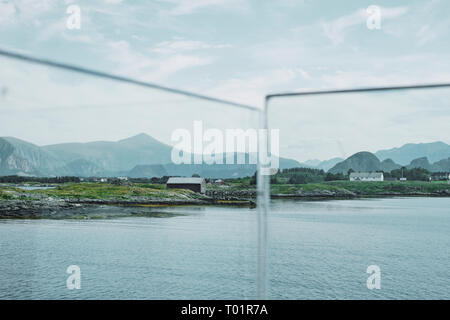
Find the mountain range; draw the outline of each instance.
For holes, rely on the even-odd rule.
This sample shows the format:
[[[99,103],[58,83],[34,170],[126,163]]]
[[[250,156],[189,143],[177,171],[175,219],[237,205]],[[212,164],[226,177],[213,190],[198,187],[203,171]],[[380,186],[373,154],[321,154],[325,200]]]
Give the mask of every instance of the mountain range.
[[[406,144],[401,147],[378,151],[374,153],[366,152],[359,152],[346,159],[338,158],[333,158],[329,160],[322,161],[318,160],[309,160],[301,163],[302,167],[321,169],[332,173],[343,172],[347,173],[348,169],[352,168],[353,170],[364,171],[383,171],[388,172],[402,167],[413,168],[419,167],[424,168],[432,172],[445,171],[450,171],[448,164],[450,156],[450,145],[443,142],[433,142],[431,143]]]
[[[345,160],[337,164],[328,171],[335,174],[340,173],[346,174],[351,169],[355,171],[369,172],[380,171],[389,172],[396,169],[401,169],[402,165],[398,164],[391,159],[386,159],[382,161],[374,154],[369,152],[358,152]],[[409,165],[403,166],[409,169],[418,168],[422,168],[432,172],[450,172],[450,157],[433,163],[430,163],[427,157],[421,157],[411,161]]]
[[[433,143],[406,144],[398,148],[377,151],[375,155],[382,161],[386,159],[391,159],[395,162],[399,164],[404,166],[408,165],[412,161],[419,158],[427,157],[430,162],[436,162],[450,157],[450,145],[443,142],[431,142]]]
[[[320,169],[326,171],[327,171],[338,163],[344,160],[345,159],[338,157],[336,157],[331,159],[322,161],[318,160],[319,159],[310,160],[300,163],[300,166],[303,167],[315,169]]]
[[[146,134],[140,134],[132,137],[114,142],[108,141],[100,141],[84,143],[67,143],[44,146],[40,146],[12,137],[0,137],[0,175],[59,176],[78,176],[82,177],[99,176],[111,177],[115,176],[144,177],[160,177],[165,175],[178,176],[190,176],[194,174],[212,178],[227,178],[249,176],[253,175],[256,169],[256,165],[250,164],[236,164],[230,165],[212,164],[186,164],[176,165],[171,162],[172,147],[161,142]],[[320,169],[333,173],[347,173],[350,168],[356,171],[383,171],[388,172],[403,166],[410,168],[424,168],[432,172],[443,171],[450,171],[450,146],[442,142],[407,144],[402,147],[379,151],[374,154],[369,152],[359,152],[346,159],[334,158],[325,161],[311,160],[301,163],[295,160],[284,158],[279,159],[280,169],[298,167],[304,167]],[[246,154],[247,160],[250,155]]]
[[[143,177],[160,177],[166,175],[190,176],[194,174],[212,178],[225,178],[249,176],[253,175],[256,170],[256,165],[248,164],[241,165],[237,164],[227,165],[215,164],[211,165],[205,164],[186,164],[176,165],[171,162],[172,147],[161,142],[146,134],[141,134],[115,142],[107,141],[100,141],[84,143],[67,143],[44,146],[38,146],[19,139],[8,137],[0,138],[0,175],[59,176],[78,176],[82,177],[97,176],[111,177],[116,176]],[[290,159],[280,158],[280,168],[299,167],[299,162]]]

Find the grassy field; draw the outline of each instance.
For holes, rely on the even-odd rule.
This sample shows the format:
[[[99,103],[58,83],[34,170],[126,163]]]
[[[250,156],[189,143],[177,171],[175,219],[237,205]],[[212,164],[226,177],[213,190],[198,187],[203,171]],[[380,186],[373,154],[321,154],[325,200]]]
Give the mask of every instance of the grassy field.
[[[144,197],[154,199],[197,199],[203,196],[189,190],[165,189],[165,185],[141,184],[134,184],[127,186],[114,185],[105,183],[67,183],[58,185],[53,189],[29,190],[24,190],[8,185],[0,186],[0,199],[7,200],[17,198],[21,198],[27,195],[41,195],[45,197],[72,199],[95,199],[106,200],[110,199],[121,200],[126,200],[135,197]]]
[[[159,200],[164,199],[184,200],[195,199],[203,199],[203,195],[188,190],[178,189],[167,189],[161,184],[144,184],[116,185],[105,183],[68,183],[55,185],[55,189],[23,190],[8,184],[0,185],[0,200],[26,199],[30,200],[42,198],[47,198],[81,200],[85,199],[106,200],[115,200],[119,201],[140,198]],[[431,182],[409,181],[401,182],[397,181],[371,182],[330,181],[332,182],[300,184],[271,184],[271,193],[275,195],[292,194],[327,191],[335,192],[344,191],[349,191],[359,195],[372,195],[395,194],[404,195],[421,193],[426,194],[441,194],[445,192],[450,193],[450,185],[446,182]],[[209,186],[208,189],[217,189],[226,191],[243,190],[254,190],[255,186],[246,181],[229,182],[226,186]]]
[[[336,191],[340,189],[340,187],[328,184],[318,183],[311,183],[307,184],[271,184],[271,194],[294,194],[301,190],[305,192],[320,191],[325,191],[323,190],[332,191]]]
[[[342,188],[344,188],[350,191],[358,191],[365,194],[374,194],[386,192],[413,193],[417,192],[430,193],[438,192],[446,190],[450,190],[450,184],[444,181],[429,182],[417,181],[406,181],[402,182],[398,181],[369,182],[361,182],[339,181],[329,182],[328,184]]]
[[[430,182],[418,181],[406,181],[402,182],[398,181],[368,182],[334,181],[329,182],[298,184],[291,184],[285,183],[271,184],[271,194],[295,194],[299,191],[307,192],[330,191],[334,191],[345,190],[364,195],[393,194],[436,193],[448,190],[450,191],[450,185],[445,181]],[[227,190],[246,190],[255,189],[256,186],[250,184],[250,179],[237,179],[227,183],[226,189],[222,186],[211,186],[210,189]],[[277,180],[282,183],[282,178]]]
[[[333,181],[328,182],[292,185],[294,184],[285,184],[271,185],[271,190],[273,194],[293,194],[300,190],[305,192],[312,191],[335,191],[344,189],[355,193],[364,195],[391,194],[402,194],[425,193],[438,193],[446,190],[450,191],[450,184],[444,181],[440,182],[407,181],[403,182],[398,181],[368,182]]]
[[[5,188],[0,187],[0,200],[9,200],[13,198],[12,194]]]

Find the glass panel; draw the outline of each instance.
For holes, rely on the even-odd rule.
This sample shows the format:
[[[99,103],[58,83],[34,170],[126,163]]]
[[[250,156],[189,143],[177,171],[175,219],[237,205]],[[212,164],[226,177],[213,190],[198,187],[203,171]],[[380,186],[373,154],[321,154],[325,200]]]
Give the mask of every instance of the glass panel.
[[[254,206],[255,186],[251,179],[256,169],[256,164],[208,164],[200,157],[200,164],[175,164],[172,152],[175,144],[193,160],[192,153],[201,154],[208,144],[203,135],[210,128],[225,136],[228,129],[256,129],[259,124],[259,110],[185,95],[14,59],[0,56],[0,206],[2,218],[0,222],[0,299],[158,299],[255,298],[257,241],[256,210]],[[166,186],[168,176],[194,176],[208,178],[204,195],[201,180],[186,180]],[[180,145],[182,133],[191,134],[186,140],[192,144]],[[57,180],[60,176],[75,176],[75,179]],[[203,132],[194,132],[202,126]],[[240,181],[234,178],[248,177]]]
[[[269,249],[268,253],[269,285],[268,298],[299,299],[395,299],[402,298],[425,299],[450,299],[450,288],[447,280],[450,276],[449,243],[450,217],[450,187],[449,183],[450,163],[450,86],[431,89],[390,90],[280,97],[270,99],[268,105],[268,127],[280,129],[279,157],[294,160],[296,164],[281,165],[281,172],[271,178],[271,210],[268,216]]]

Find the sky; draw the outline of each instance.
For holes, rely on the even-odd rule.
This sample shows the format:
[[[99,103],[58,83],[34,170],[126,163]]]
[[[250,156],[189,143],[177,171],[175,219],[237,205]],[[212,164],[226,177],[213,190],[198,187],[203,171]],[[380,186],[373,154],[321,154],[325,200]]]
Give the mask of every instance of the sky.
[[[266,94],[278,92],[420,83],[450,82],[450,3],[444,0],[418,1],[380,1],[333,1],[291,0],[266,1],[254,0],[72,0],[14,0],[0,0],[0,48],[186,90],[260,107]],[[95,135],[95,130],[54,135],[43,127],[40,134],[21,127],[22,137],[38,144],[56,143],[68,138],[77,141],[87,141]],[[3,116],[1,136],[17,134],[13,127],[25,113],[9,112],[7,117]],[[68,29],[66,25],[70,15],[66,11],[71,4],[80,7],[81,29]],[[142,127],[114,131],[102,129],[99,124],[98,136],[105,139],[120,139],[119,135],[130,134]],[[371,29],[366,25],[370,15],[366,10],[370,5],[380,8],[380,29]],[[44,82],[55,77],[27,73],[30,81],[44,87]],[[167,135],[158,129],[146,129],[143,124],[143,130],[167,142]],[[118,92],[112,96],[101,101],[118,100]],[[44,107],[60,107],[53,100]],[[86,95],[92,98],[97,93],[91,92]],[[183,101],[186,106],[196,103]],[[442,141],[449,141],[449,137],[442,137]],[[317,154],[323,159],[327,154]],[[127,101],[135,101],[130,95]],[[120,117],[108,121],[120,121]]]

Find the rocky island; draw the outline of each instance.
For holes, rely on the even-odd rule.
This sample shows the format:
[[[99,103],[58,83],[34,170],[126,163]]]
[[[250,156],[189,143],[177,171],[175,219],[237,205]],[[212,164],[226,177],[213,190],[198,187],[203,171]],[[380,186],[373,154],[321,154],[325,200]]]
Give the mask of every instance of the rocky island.
[[[0,185],[0,218],[7,219],[13,218],[20,219],[53,218],[97,218],[124,215],[153,215],[151,208],[182,205],[223,205],[254,206],[254,202],[246,198],[234,198],[229,201],[182,189],[165,189],[164,185],[141,184],[119,185],[114,185],[106,183],[67,183],[60,185],[35,186],[30,189],[15,185],[7,184]]]
[[[89,182],[74,182],[55,184],[18,184],[6,183],[0,184],[0,219],[36,219],[40,218],[61,219],[102,218],[126,216],[156,216],[163,214],[157,209],[163,207],[185,205],[207,206],[212,205],[242,206],[255,207],[256,190],[251,178],[228,180],[226,184],[220,186],[209,184],[205,194],[183,189],[166,189],[165,184],[137,183],[128,183],[124,185],[117,185],[109,183]],[[450,183],[443,181],[428,182],[420,181],[393,181],[371,182],[329,181],[328,182],[299,184],[279,183],[271,185],[271,197],[276,199],[291,198],[306,200],[341,199],[352,199],[372,197],[391,197],[395,196],[410,197],[416,196],[427,197],[450,197]]]

